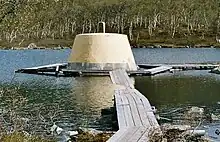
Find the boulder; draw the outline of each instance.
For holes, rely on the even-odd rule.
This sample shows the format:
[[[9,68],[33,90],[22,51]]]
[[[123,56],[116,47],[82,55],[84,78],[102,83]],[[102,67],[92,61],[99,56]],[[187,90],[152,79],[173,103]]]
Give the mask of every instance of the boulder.
[[[213,73],[220,74],[220,67],[217,67],[213,69],[209,72]]]
[[[162,131],[173,130],[181,131],[185,131],[191,129],[191,126],[189,125],[172,125],[168,123],[167,124],[163,124],[161,127]]]
[[[27,48],[30,49],[37,49],[37,45],[34,43],[30,43]]]
[[[188,114],[195,114],[202,115],[204,113],[204,109],[202,108],[196,107],[194,106],[190,108],[188,112]]]

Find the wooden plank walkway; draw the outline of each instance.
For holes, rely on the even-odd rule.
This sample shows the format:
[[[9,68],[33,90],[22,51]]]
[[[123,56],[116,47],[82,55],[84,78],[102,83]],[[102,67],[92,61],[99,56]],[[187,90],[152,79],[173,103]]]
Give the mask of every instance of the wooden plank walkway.
[[[154,75],[157,74],[168,71],[173,68],[169,66],[158,66],[160,67],[156,67],[151,69],[144,70],[144,71],[149,72],[150,75]]]
[[[116,70],[112,71],[109,72],[111,79],[113,83],[113,84],[122,85],[126,87],[134,88],[134,86],[132,82],[127,74],[127,72],[125,70],[121,69],[120,70]]]
[[[219,64],[211,64],[209,63],[205,64],[205,63],[203,64],[199,63],[201,64],[196,64],[197,63],[193,64],[139,64],[138,66],[142,68],[146,68],[146,69],[158,67],[163,66],[168,66],[172,68],[172,69],[176,69],[189,70],[210,70],[219,66]]]
[[[55,64],[52,64],[41,66],[32,67],[28,68],[22,68],[18,70],[17,70],[14,72],[21,73],[26,73],[31,72],[29,73],[34,72],[57,72],[61,69],[59,68],[65,68],[67,65],[67,63],[59,63]]]
[[[68,64],[66,63],[56,63],[58,64],[53,64],[41,66],[32,67],[28,68],[23,68],[23,70],[34,70],[35,68],[35,70],[39,69],[50,68],[56,68],[58,66],[64,66]]]
[[[15,71],[15,73],[22,73],[35,74],[48,75],[55,76],[59,76],[59,74],[62,69],[67,67],[67,63],[56,63],[58,64],[53,64],[41,66],[32,67],[28,68],[23,68]]]
[[[156,133],[160,134],[161,133],[159,125],[156,119],[150,104],[147,98],[141,94],[138,90],[134,89],[134,86],[128,76],[125,70],[115,70],[110,72],[110,76],[113,83],[118,85],[122,85],[126,87],[122,89],[116,89],[114,92],[115,101],[117,114],[118,125],[119,127],[119,131],[108,140],[108,142],[134,142],[149,141],[152,136]]]

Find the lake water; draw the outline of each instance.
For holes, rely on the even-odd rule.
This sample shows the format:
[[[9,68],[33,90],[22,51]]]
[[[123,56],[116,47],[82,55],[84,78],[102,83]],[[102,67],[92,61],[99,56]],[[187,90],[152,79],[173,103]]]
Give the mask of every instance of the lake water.
[[[73,130],[80,126],[85,127],[97,128],[104,130],[111,130],[113,125],[109,122],[110,118],[101,116],[101,109],[107,108],[113,106],[113,91],[114,87],[108,77],[85,77],[69,78],[33,75],[25,74],[14,74],[15,69],[61,62],[66,62],[71,49],[64,50],[0,50],[0,88],[2,100],[0,103],[0,108],[3,110],[10,107],[17,110],[19,116],[23,118],[28,118],[31,125],[37,127],[29,127],[29,131],[34,131],[37,133],[42,133],[54,123],[68,130]],[[170,110],[192,106],[204,107],[215,114],[218,114],[218,105],[220,101],[220,76],[208,73],[208,71],[183,71],[172,74],[168,73],[162,74],[152,77],[135,77],[135,87],[141,92],[150,100],[151,104],[157,107],[158,111],[162,114]],[[132,49],[137,63],[188,63],[211,62],[220,62],[220,49],[209,48],[175,49],[168,48],[166,49]],[[5,87],[12,96],[3,96],[8,93],[4,93]],[[13,103],[12,98],[18,98],[16,103]],[[17,88],[17,93],[13,93],[13,88]],[[20,101],[21,96],[26,101]]]

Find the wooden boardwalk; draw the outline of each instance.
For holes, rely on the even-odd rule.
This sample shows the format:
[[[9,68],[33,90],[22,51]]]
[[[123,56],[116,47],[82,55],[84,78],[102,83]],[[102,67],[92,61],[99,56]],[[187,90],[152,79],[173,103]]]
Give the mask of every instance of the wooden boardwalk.
[[[134,86],[132,82],[127,74],[128,73],[124,70],[120,69],[121,70],[117,70],[111,71],[109,72],[111,79],[113,83],[113,84],[122,85],[129,88],[134,88]]]
[[[119,129],[108,141],[109,142],[144,142],[149,141],[151,137],[155,134],[159,134],[161,133],[159,125],[156,119],[150,104],[147,98],[141,94],[138,90],[134,89],[134,86],[132,82],[128,76],[125,70],[115,70],[110,72],[110,76],[113,83],[115,84],[124,86],[125,87],[121,89],[117,89],[114,91],[115,105],[116,105],[117,117]]]
[[[194,63],[196,64],[140,64],[138,65],[139,67],[148,69],[151,68],[155,68],[163,66],[172,67],[170,68],[175,69],[190,70],[210,70],[215,68],[219,66],[219,64],[198,64]]]
[[[59,63],[57,64],[53,64],[28,68],[22,68],[15,71],[15,73],[19,73],[36,74],[44,75],[61,76],[69,77],[74,76],[72,77],[81,76],[109,76],[110,73],[112,73],[111,70],[69,70],[68,67],[68,63]],[[130,76],[152,76],[157,74],[176,70],[174,69],[181,70],[211,70],[215,68],[220,66],[220,64],[218,63],[212,63],[214,64],[208,63],[205,63],[201,64],[139,64],[140,69],[136,71],[132,71],[122,72],[121,73],[127,74]],[[127,82],[122,79],[120,79],[121,81],[126,83]],[[116,70],[115,74],[120,74],[120,72],[116,73],[117,72]],[[118,80],[116,76],[115,80]]]
[[[24,73],[37,74],[49,72],[55,73],[55,75],[59,73],[60,69],[61,71],[62,69],[67,67],[67,63],[56,63],[58,64],[53,64],[41,66],[32,67],[28,68],[24,68],[14,71],[17,73]]]
[[[65,66],[68,64],[66,63],[56,63],[58,64],[53,64],[41,66],[32,67],[28,68],[24,68],[20,70],[35,70],[39,69],[52,68],[59,66]]]
[[[144,70],[147,72],[149,72],[150,75],[154,75],[164,72],[168,71],[173,68],[169,66],[158,66],[160,67],[156,67],[151,69]]]

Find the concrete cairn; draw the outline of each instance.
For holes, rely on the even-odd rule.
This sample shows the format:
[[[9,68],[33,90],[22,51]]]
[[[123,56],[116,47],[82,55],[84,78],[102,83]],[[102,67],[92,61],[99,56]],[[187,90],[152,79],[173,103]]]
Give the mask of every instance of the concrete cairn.
[[[137,69],[133,54],[131,50],[127,35],[111,33],[88,33],[86,34],[80,34],[76,36],[73,46],[72,51],[68,60],[68,69],[71,70],[105,70],[124,69],[128,71],[136,71]],[[103,28],[104,30],[104,25]]]

